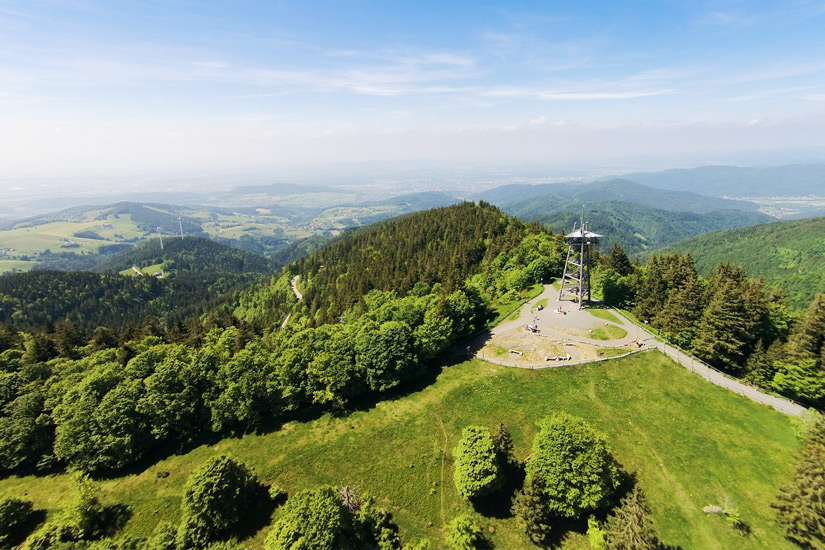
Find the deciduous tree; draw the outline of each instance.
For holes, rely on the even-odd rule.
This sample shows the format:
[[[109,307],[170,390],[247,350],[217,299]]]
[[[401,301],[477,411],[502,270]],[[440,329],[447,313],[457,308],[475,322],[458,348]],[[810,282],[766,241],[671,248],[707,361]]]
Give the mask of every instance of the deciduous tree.
[[[470,426],[463,429],[462,436],[453,452],[455,459],[454,481],[459,494],[468,499],[473,499],[483,496],[500,487],[502,480],[497,454],[497,450],[489,430],[482,426]]]
[[[181,508],[181,521],[177,535],[178,546],[185,548],[202,548],[215,541],[227,537],[252,507],[256,483],[255,477],[245,465],[225,456],[217,456],[210,459],[190,475],[185,487]]]
[[[553,514],[565,517],[578,517],[603,505],[619,485],[620,478],[619,469],[603,437],[583,420],[563,412],[559,412],[538,422],[540,429],[533,442],[533,455],[526,467],[527,479],[536,484],[544,503]]]

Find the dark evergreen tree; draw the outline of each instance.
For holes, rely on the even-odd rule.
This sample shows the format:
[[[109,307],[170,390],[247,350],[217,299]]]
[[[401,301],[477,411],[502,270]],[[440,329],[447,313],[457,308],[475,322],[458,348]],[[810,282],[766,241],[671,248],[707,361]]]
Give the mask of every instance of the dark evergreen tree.
[[[552,517],[549,509],[544,501],[542,491],[535,478],[527,477],[523,490],[517,493],[513,500],[513,504],[511,510],[517,522],[525,531],[531,541],[538,545],[543,546],[551,533]]]
[[[499,422],[496,432],[493,436],[493,440],[496,451],[498,462],[503,471],[503,474],[506,476],[513,472],[519,465],[514,453],[514,446],[511,434],[503,422]]]
[[[819,550],[825,550],[825,422],[820,417],[811,430],[797,460],[793,479],[789,485],[781,488],[776,500],[771,506],[776,509],[778,521],[785,531],[787,536],[803,546]]]
[[[663,262],[658,256],[654,255],[649,259],[647,266],[643,269],[643,277],[639,282],[636,291],[636,305],[634,309],[634,315],[639,319],[643,321],[650,321],[652,324],[664,306],[667,296],[668,283],[664,277],[664,267]]]
[[[799,362],[807,359],[814,360],[820,368],[825,366],[822,361],[825,339],[825,294],[818,294],[815,299],[803,315],[792,328],[785,351],[789,362]]]
[[[684,281],[681,286],[672,290],[662,311],[656,318],[655,325],[666,339],[678,346],[690,349],[695,334],[696,324],[702,312],[702,293],[699,287],[695,272],[693,277]]]
[[[621,502],[608,518],[605,527],[609,550],[661,550],[663,546],[650,519],[650,512],[646,504],[645,498],[638,484]]]
[[[633,267],[623,247],[618,242],[614,242],[610,248],[609,254],[605,255],[601,257],[601,266],[605,269],[612,269],[620,276],[626,276],[632,273]]]
[[[731,372],[737,372],[743,369],[750,351],[749,346],[755,343],[755,328],[760,320],[753,317],[753,312],[749,312],[746,303],[742,298],[746,291],[744,277],[741,273],[732,270],[723,263],[712,283],[712,294],[698,323],[693,348],[696,355],[718,368]]]

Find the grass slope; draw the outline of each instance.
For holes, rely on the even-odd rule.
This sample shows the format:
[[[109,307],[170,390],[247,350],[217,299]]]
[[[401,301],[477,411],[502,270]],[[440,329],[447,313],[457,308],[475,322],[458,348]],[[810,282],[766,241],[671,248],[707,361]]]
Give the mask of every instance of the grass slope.
[[[329,415],[305,422],[290,422],[274,432],[227,439],[158,461],[141,472],[102,481],[105,499],[129,504],[133,513],[124,534],[147,535],[160,519],[176,520],[179,500],[188,474],[215,453],[225,453],[249,463],[263,480],[277,483],[291,492],[321,484],[348,485],[380,497],[407,537],[427,536],[442,546],[442,524],[472,508],[455,493],[451,453],[464,426],[474,423],[493,427],[502,420],[511,430],[519,459],[529,455],[536,420],[558,409],[583,417],[604,433],[626,471],[635,473],[648,496],[654,519],[665,542],[685,549],[726,548],[795,548],[783,538],[769,506],[779,485],[788,475],[797,444],[790,418],[710,384],[654,351],[604,363],[537,371],[500,367],[475,359],[443,369],[433,384],[338,418]],[[68,475],[13,478],[0,481],[2,496],[25,496],[52,513],[66,501]],[[496,548],[521,548],[531,546],[510,517],[480,518]],[[705,504],[733,505],[754,531],[745,539],[721,519],[701,512]],[[562,542],[562,549],[588,548],[585,536],[574,532]],[[247,542],[254,548],[261,548],[268,528],[261,528]]]
[[[690,253],[694,258],[698,271],[706,276],[722,261],[742,266],[751,277],[764,277],[767,283],[781,287],[788,294],[788,305],[797,310],[805,309],[815,297],[816,293],[825,291],[825,217],[785,221],[720,232],[709,233],[672,244],[661,251],[668,252]]]

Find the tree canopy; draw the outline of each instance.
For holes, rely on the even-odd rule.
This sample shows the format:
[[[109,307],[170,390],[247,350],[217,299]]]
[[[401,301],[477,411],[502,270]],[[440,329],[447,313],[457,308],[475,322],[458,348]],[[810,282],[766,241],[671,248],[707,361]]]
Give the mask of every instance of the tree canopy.
[[[604,438],[583,420],[563,412],[559,412],[538,422],[540,430],[533,442],[533,455],[526,467],[527,479],[536,485],[543,502],[553,514],[563,517],[579,517],[583,514],[602,507],[618,486],[620,479],[618,465],[612,456]]]
[[[462,437],[453,451],[455,462],[454,481],[459,494],[468,499],[474,499],[485,495],[498,488],[503,480],[497,454],[497,449],[489,429],[482,426],[470,426],[463,429]]]

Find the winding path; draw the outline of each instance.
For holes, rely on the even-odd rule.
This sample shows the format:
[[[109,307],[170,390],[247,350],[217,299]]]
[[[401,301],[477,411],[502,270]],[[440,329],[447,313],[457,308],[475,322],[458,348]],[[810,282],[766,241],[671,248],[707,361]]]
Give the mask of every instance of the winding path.
[[[300,276],[301,275],[295,275],[291,280],[291,286],[292,290],[296,297],[298,301],[302,301],[302,294],[298,291],[297,286],[297,282]],[[291,313],[287,315],[287,316],[282,323],[281,328],[284,328],[290,319]]]
[[[301,275],[295,275],[291,280],[291,288],[299,302],[302,298],[302,294],[298,291],[297,286],[297,282],[300,276]]]

